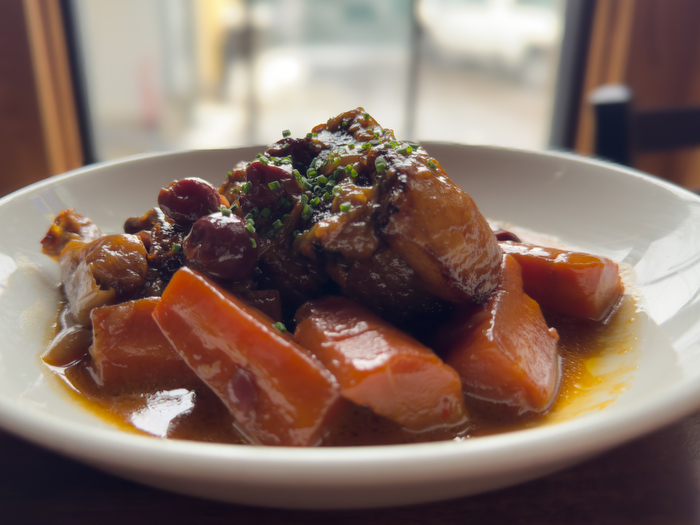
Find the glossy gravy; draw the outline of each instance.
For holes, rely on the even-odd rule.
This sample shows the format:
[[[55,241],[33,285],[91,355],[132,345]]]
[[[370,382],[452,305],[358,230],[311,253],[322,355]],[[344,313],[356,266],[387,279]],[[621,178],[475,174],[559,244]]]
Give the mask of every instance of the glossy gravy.
[[[591,363],[615,354],[633,355],[637,345],[635,312],[637,308],[635,300],[626,294],[620,307],[607,323],[571,320],[545,314],[548,324],[556,328],[560,336],[559,349],[562,376],[559,393],[548,414],[518,416],[497,405],[471,398],[466,399],[470,415],[468,422],[456,427],[435,429],[419,433],[411,432],[363,407],[348,405],[343,417],[330,428],[321,446],[361,446],[463,439],[526,428],[558,420],[572,402],[594,397],[602,391],[613,395],[608,401],[583,403],[587,410],[602,409],[629,386],[634,366],[630,367],[630,359],[623,360],[628,364],[604,375],[594,373]],[[181,385],[133,392],[105,393],[96,382],[88,357],[66,367],[48,367],[59,377],[71,396],[91,412],[123,430],[165,438],[222,443],[247,444],[246,439],[236,430],[233,417],[216,395],[203,384]]]

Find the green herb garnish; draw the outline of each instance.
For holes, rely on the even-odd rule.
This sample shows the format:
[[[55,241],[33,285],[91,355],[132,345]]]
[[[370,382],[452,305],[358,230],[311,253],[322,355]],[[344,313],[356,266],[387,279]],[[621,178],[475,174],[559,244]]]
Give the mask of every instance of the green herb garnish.
[[[383,173],[387,168],[387,163],[386,159],[382,156],[380,156],[375,159],[375,167],[378,173]]]

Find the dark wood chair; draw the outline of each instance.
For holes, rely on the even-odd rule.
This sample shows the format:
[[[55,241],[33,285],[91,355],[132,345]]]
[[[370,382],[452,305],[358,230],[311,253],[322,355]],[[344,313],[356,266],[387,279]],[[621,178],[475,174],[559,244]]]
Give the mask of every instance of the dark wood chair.
[[[595,130],[594,153],[599,157],[627,166],[633,166],[635,153],[656,151],[700,146],[700,107],[675,107],[660,109],[638,110],[634,107],[632,91],[625,85],[611,85],[600,86],[591,93],[590,99],[595,115]]]

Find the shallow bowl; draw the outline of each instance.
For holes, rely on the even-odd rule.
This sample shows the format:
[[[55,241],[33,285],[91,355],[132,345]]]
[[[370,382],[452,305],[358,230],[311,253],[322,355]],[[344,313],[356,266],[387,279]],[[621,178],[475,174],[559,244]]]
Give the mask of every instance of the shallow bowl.
[[[469,192],[487,217],[556,238],[575,248],[614,258],[629,269],[639,295],[639,311],[635,313],[637,349],[604,365],[617,371],[615,385],[579,402],[576,411],[534,428],[461,441],[395,446],[300,449],[212,444],[158,439],[120,431],[75,403],[44,370],[38,357],[46,346],[59,301],[57,264],[41,253],[39,242],[57,211],[72,206],[108,232],[120,232],[125,218],[142,214],[154,205],[159,189],[175,179],[197,175],[218,185],[236,161],[252,159],[261,148],[201,151],[144,156],[90,166],[38,183],[0,199],[0,334],[0,426],[34,443],[134,481],[196,496],[246,504],[303,508],[361,508],[425,502],[473,494],[517,483],[558,470],[678,419],[700,407],[700,199],[692,193],[629,169],[571,155],[445,144],[425,144],[426,150],[439,160],[451,177]]]

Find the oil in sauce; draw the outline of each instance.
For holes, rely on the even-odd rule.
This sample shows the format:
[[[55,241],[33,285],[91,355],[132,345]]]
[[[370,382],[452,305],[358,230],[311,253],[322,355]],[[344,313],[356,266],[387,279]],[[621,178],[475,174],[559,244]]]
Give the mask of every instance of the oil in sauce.
[[[556,328],[560,337],[558,348],[561,360],[561,377],[559,393],[547,415],[514,415],[509,408],[474,399],[466,398],[470,416],[466,422],[455,427],[439,428],[418,433],[409,431],[363,407],[348,404],[343,416],[330,427],[321,446],[362,446],[464,439],[527,428],[559,420],[572,403],[581,401],[614,384],[620,393],[632,377],[630,365],[603,376],[593,373],[590,364],[611,355],[633,354],[636,343],[634,315],[637,307],[634,299],[626,295],[618,311],[605,323],[567,319],[545,313],[549,325]],[[65,367],[49,366],[61,379],[73,398],[96,415],[124,430],[163,438],[234,444],[244,444],[248,441],[236,429],[233,417],[216,395],[201,382],[184,385],[156,384],[138,391],[122,392],[106,392],[99,385],[91,368],[89,355]],[[588,410],[605,408],[612,400],[587,406]]]

